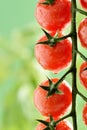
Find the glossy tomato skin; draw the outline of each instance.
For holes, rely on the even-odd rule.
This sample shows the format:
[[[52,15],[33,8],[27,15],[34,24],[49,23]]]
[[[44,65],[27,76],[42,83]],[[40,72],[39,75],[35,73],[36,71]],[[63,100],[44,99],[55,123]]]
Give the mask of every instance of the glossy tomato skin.
[[[56,126],[55,130],[73,130],[72,126],[70,122],[66,120],[65,120],[63,121],[62,121],[56,125]],[[46,128],[47,127],[43,124],[41,123],[37,125],[36,130],[42,130]]]
[[[86,11],[87,9],[87,0],[80,0],[81,5]]]
[[[86,126],[87,124],[87,103],[86,103],[83,109],[83,115],[82,115],[84,123],[85,123]]]
[[[80,80],[83,86],[87,89],[87,62],[83,62],[80,67],[80,73],[79,71]]]
[[[43,28],[50,31],[55,31],[63,29],[66,25],[66,24],[70,22],[71,18],[71,4],[70,0],[55,0],[54,3],[55,4],[50,5],[46,5],[42,4],[40,4],[46,0],[39,0],[38,4],[37,5],[35,15],[38,22],[41,26]]]
[[[50,96],[47,98],[47,91],[43,89],[39,86],[37,87],[34,93],[34,102],[36,107],[42,115],[47,116],[52,115],[54,117],[58,117],[66,112],[70,106],[72,101],[72,96],[71,87],[66,82],[62,82],[59,86],[60,91],[62,91],[62,94],[54,94]],[[44,82],[40,85],[47,86],[49,85],[49,81],[48,80]],[[55,83],[59,80],[56,78],[52,79],[51,79],[53,83]]]
[[[66,39],[64,40],[60,41],[62,42],[58,42],[53,46],[51,47],[50,45],[42,44],[36,44],[35,49],[35,56],[38,62],[44,69],[49,70],[55,73],[57,73],[63,69],[64,69],[70,65],[72,58],[72,45],[70,41],[71,40]],[[46,36],[44,36],[38,41],[40,42],[45,41],[47,40]]]
[[[80,23],[80,24],[78,28],[78,35],[82,46],[87,49],[87,18],[83,19]]]

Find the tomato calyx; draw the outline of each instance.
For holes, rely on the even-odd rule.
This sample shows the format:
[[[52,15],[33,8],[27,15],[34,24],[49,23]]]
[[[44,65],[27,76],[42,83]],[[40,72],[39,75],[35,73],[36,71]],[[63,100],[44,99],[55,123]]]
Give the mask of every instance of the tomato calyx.
[[[54,37],[52,36],[47,32],[43,29],[42,29],[45,34],[47,38],[47,40],[45,41],[39,42],[35,44],[45,44],[51,46],[49,47],[53,47],[56,43],[60,42],[58,40],[58,32],[57,35],[56,33]]]
[[[48,5],[52,5],[53,4],[55,0],[44,0],[46,1],[41,3],[41,4]]]
[[[48,91],[47,96],[48,97],[54,94],[62,94],[62,93],[58,88],[58,84],[56,83],[54,84],[48,77],[49,85],[50,86],[46,86],[40,85],[41,88],[47,91]]]
[[[62,35],[61,31],[59,32],[54,33],[56,34],[50,34],[43,29],[41,30],[44,32],[47,39],[47,40],[36,43],[37,44],[45,44],[50,46],[51,47],[56,46],[54,45],[62,41],[63,40],[67,39],[67,38],[72,36],[72,33],[70,33],[64,36]]]
[[[55,130],[56,124],[56,120],[55,122],[52,116],[50,116],[50,121],[49,122],[42,120],[36,120],[38,121],[46,126],[47,127],[42,130]]]

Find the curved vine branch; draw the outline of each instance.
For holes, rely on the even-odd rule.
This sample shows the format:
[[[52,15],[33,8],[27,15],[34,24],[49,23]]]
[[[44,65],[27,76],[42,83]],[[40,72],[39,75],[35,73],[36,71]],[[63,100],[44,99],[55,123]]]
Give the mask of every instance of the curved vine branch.
[[[75,10],[83,15],[87,16],[87,12],[82,10],[78,8],[75,9]]]

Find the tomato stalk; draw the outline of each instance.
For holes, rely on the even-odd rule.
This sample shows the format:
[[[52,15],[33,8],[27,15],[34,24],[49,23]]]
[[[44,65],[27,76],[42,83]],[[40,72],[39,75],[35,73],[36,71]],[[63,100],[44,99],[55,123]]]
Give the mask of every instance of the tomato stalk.
[[[72,68],[71,68],[67,71],[66,71],[64,75],[60,78],[58,82],[57,81],[54,87],[56,87],[57,88],[59,84],[63,81],[68,74],[72,72]]]
[[[77,130],[77,122],[76,107],[76,99],[77,93],[74,92],[74,89],[77,89],[77,85],[76,81],[77,73],[76,62],[77,54],[75,50],[77,50],[77,39],[76,24],[76,13],[75,9],[77,8],[76,1],[77,0],[71,0],[72,6],[71,11],[72,17],[71,22],[71,26],[72,38],[71,36],[72,42],[72,65],[71,65],[73,69],[72,74],[72,110],[71,111],[72,113],[73,127],[74,130]]]
[[[87,97],[85,97],[82,93],[77,90],[77,94],[86,102],[87,102]]]
[[[72,113],[71,112],[68,114],[56,121],[56,124],[63,120],[72,116]]]
[[[86,16],[87,16],[87,12],[78,8],[75,9],[75,10],[80,13]]]
[[[70,33],[66,35],[59,37],[58,36],[59,34],[58,33],[53,36],[52,36],[47,32],[43,29],[42,29],[45,34],[47,38],[47,40],[45,41],[39,42],[35,44],[45,44],[51,46],[49,47],[53,47],[56,43],[61,42],[61,41],[66,39],[67,38],[71,37],[72,35],[72,33]]]
[[[84,55],[78,50],[76,50],[76,51],[84,61],[87,61],[87,57],[84,56],[86,55]]]

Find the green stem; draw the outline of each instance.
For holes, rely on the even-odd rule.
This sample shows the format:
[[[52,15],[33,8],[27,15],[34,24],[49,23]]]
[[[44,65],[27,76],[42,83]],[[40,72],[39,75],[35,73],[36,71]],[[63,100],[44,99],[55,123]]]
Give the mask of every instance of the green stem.
[[[85,101],[87,102],[87,97],[85,97],[82,93],[77,90],[77,94]]]
[[[82,10],[78,8],[75,9],[75,10],[80,13],[86,16],[87,16],[87,12]]]
[[[78,50],[75,51],[80,55],[80,56],[83,60],[87,61],[87,57],[86,57]]]
[[[65,73],[58,81],[55,86],[58,87],[58,86],[65,78],[68,74],[72,72],[72,68],[69,69],[69,70],[65,72]]]
[[[70,113],[65,116],[61,118],[55,122],[56,124],[63,120],[72,116],[72,113]]]
[[[58,38],[56,38],[56,41],[59,42],[67,38],[72,36],[72,33],[70,33],[62,37]]]
[[[75,50],[77,50],[77,39],[76,24],[76,13],[75,9],[77,8],[76,1],[77,0],[71,0],[72,6],[72,10],[71,11],[72,15],[71,26],[72,38],[71,36],[72,42],[72,65],[71,65],[73,69],[72,74],[72,107],[71,111],[72,113],[73,127],[74,130],[77,130],[77,122],[76,107],[76,93],[74,93],[74,89],[77,89],[76,78],[77,73],[76,62],[77,54]]]

